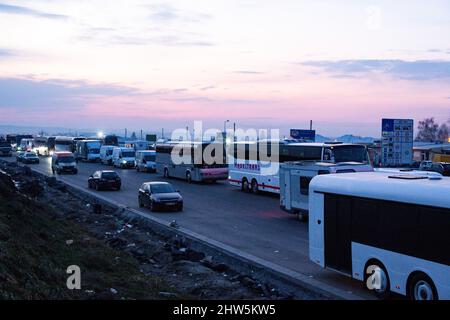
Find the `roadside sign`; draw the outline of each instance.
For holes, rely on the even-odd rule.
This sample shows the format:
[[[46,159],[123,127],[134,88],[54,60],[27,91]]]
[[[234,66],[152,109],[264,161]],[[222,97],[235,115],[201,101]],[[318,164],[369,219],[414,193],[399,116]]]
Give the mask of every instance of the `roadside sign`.
[[[290,132],[290,136],[294,139],[303,140],[309,142],[315,142],[316,131],[314,130],[309,130],[295,129],[291,129]]]

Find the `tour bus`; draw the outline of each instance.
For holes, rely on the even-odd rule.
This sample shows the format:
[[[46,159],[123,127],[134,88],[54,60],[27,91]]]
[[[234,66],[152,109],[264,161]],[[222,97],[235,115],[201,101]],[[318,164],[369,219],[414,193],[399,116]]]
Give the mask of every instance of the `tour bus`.
[[[365,172],[359,173],[320,175],[312,180],[310,185],[309,228],[309,237],[310,259],[321,267],[328,268],[364,282],[367,288],[374,291],[378,296],[385,297],[392,291],[416,300],[450,299],[450,179],[445,177],[421,176],[409,173]]]
[[[134,168],[135,166],[135,150],[131,148],[119,147],[114,147],[113,152],[112,158],[112,162],[114,167],[127,168]]]
[[[113,150],[115,146],[111,145],[102,145],[100,149],[100,160],[102,164],[112,165],[113,164],[112,161]]]
[[[156,171],[166,177],[171,177],[185,179],[189,182],[195,181],[198,182],[215,182],[219,180],[226,180],[228,176],[228,166],[226,163],[225,151],[222,143],[208,142],[173,141],[169,142],[156,144]],[[173,162],[173,154],[177,153],[176,157],[180,159]],[[220,154],[216,155],[214,150],[220,150]],[[208,160],[207,153],[213,158]],[[215,158],[220,158],[217,162]]]
[[[58,137],[55,137],[55,141],[54,152],[60,152],[64,151],[71,152],[73,151],[72,145],[73,147],[73,137],[60,136],[56,136]]]
[[[76,144],[75,156],[77,160],[92,161],[92,162],[99,161],[100,159],[100,155],[101,141],[99,140],[78,140]]]
[[[155,164],[156,156],[156,151],[152,150],[139,150],[141,151],[136,151],[136,169],[139,173],[141,171],[148,172],[156,172],[156,162]]]
[[[365,146],[356,144],[346,144],[333,142],[329,143],[289,143],[285,141],[276,142],[272,145],[266,141],[261,141],[257,142],[236,142],[228,149],[229,177],[229,181],[232,186],[239,187],[242,191],[257,193],[261,191],[280,194],[279,173],[279,164],[289,161],[321,161],[337,163],[340,162],[352,162],[369,163],[368,154]],[[271,150],[271,146],[275,146],[276,150]]]
[[[48,138],[46,137],[41,137],[35,137],[33,140],[33,144],[32,151],[33,151],[39,156],[47,156],[49,155]]]
[[[309,184],[316,175],[343,173],[356,172],[369,172],[374,170],[372,166],[366,162],[339,162],[339,163],[315,161],[297,161],[295,162],[286,162],[281,164],[279,173],[280,185],[280,206],[282,210],[292,214],[297,214],[300,220],[304,221],[308,217],[309,201]]]

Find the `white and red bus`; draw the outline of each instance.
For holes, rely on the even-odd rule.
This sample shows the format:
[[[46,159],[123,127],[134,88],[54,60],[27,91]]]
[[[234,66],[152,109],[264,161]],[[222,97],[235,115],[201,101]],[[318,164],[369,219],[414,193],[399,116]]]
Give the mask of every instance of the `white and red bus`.
[[[229,171],[229,183],[234,186],[241,188],[243,191],[256,193],[262,191],[280,194],[280,189],[279,168],[281,163],[292,161],[303,161],[310,160],[336,163],[347,162],[370,163],[365,145],[336,143],[291,143],[283,141],[272,143],[266,141],[260,142],[249,142],[236,142],[227,148]]]

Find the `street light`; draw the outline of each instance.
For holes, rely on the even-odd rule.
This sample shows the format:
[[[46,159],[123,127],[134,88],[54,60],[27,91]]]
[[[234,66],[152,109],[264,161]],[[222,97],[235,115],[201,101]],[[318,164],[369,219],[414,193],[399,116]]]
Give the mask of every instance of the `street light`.
[[[225,144],[226,142],[226,135],[227,137],[226,130],[226,125],[229,121],[230,123],[230,120],[225,120],[224,123],[224,128],[222,136],[222,138],[224,142]]]
[[[224,132],[226,132],[226,124],[231,121],[229,120],[225,120],[224,123]]]

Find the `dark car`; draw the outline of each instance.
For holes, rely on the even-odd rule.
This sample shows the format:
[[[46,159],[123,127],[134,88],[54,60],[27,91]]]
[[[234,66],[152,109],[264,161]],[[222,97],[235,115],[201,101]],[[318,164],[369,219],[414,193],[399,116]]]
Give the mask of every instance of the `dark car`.
[[[444,176],[450,176],[450,163],[447,163],[442,162],[438,163],[433,163],[430,169],[430,171],[436,172],[441,174]]]
[[[108,189],[112,189],[121,190],[121,179],[117,173],[113,171],[109,170],[105,170],[101,171],[97,171],[88,178],[88,188],[94,188],[97,190]]]
[[[183,211],[183,199],[179,191],[175,190],[171,184],[166,182],[146,182],[140,187],[138,197],[138,202],[140,207],[148,207],[152,211],[160,210],[165,209],[170,209],[178,211]]]
[[[27,152],[25,153],[24,153],[21,159],[21,162],[27,164],[39,164],[39,159],[38,155],[34,152]]]
[[[16,154],[16,161],[18,162],[22,162],[22,160],[26,152],[22,151],[18,151]]]

